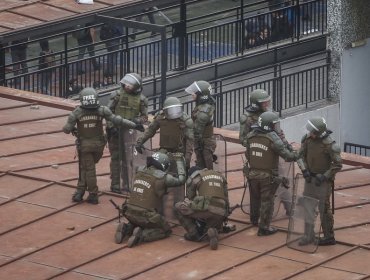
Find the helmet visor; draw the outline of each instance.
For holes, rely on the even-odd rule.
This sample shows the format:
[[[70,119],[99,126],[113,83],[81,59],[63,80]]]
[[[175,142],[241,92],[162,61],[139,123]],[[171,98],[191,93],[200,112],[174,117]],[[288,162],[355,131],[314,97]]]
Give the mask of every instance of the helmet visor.
[[[306,126],[306,130],[310,133],[318,133],[319,131],[319,129],[309,120],[308,119]]]
[[[185,92],[189,94],[195,94],[199,92],[201,92],[201,90],[198,85],[197,82],[193,82],[192,84],[185,89]]]
[[[168,119],[175,119],[181,117],[183,112],[182,105],[173,105],[175,106],[171,106],[163,110],[165,114]]]

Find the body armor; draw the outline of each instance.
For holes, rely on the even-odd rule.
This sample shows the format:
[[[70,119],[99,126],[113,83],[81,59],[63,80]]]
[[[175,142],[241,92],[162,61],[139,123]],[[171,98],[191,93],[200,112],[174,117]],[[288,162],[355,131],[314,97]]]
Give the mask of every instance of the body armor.
[[[122,89],[120,89],[119,95],[119,99],[116,105],[114,110],[115,114],[116,114],[126,119],[131,120],[139,116],[140,112],[141,95],[139,94],[129,94]]]
[[[207,119],[207,124],[205,125],[203,133],[201,136],[204,138],[209,138],[213,136],[213,117],[214,111],[215,109],[213,105],[209,104],[200,104],[202,105],[198,105],[193,111],[192,114],[192,118],[194,122],[196,122],[198,117],[198,114],[201,112],[207,115],[208,121]]]
[[[326,172],[330,167],[331,161],[330,155],[328,150],[330,149],[330,145],[326,145],[321,139],[317,139],[307,138],[306,140],[307,150],[306,161],[308,166],[307,166],[310,172],[316,174],[322,174]]]
[[[180,119],[170,120],[166,118],[159,119],[160,125],[160,147],[169,151],[170,152],[180,152],[184,153],[185,147],[185,139],[184,130],[186,126],[184,120]]]
[[[264,170],[270,173],[274,170],[278,170],[279,155],[272,150],[273,140],[266,134],[253,134],[248,137],[249,144],[247,149],[250,167],[252,169]]]
[[[135,177],[132,188],[129,201],[129,205],[134,205],[146,209],[154,209],[159,210],[162,201],[162,197],[165,193],[165,189],[161,190],[160,189],[164,184],[165,177],[166,173],[155,169],[145,169],[138,172]]]
[[[203,170],[199,172],[201,177],[201,181],[199,186],[198,193],[199,196],[206,196],[212,198],[217,198],[224,199],[225,201],[224,186],[224,179],[219,172],[218,172],[211,170]]]
[[[102,119],[103,117],[98,114],[98,111],[94,112],[89,111],[87,114],[82,114],[79,118],[77,122],[77,127],[79,136],[83,139],[98,138],[103,136],[104,134],[103,130]]]

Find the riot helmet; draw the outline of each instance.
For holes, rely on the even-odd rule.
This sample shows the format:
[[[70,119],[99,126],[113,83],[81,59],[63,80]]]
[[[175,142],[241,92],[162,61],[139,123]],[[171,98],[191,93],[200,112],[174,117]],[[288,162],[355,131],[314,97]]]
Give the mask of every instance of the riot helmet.
[[[157,153],[153,153],[151,156],[147,157],[147,167],[153,166],[157,169],[161,170],[165,172],[169,168],[170,164],[170,162],[168,157],[166,154],[159,152],[155,152]]]
[[[269,110],[269,109],[271,98],[265,90],[261,89],[256,89],[252,91],[250,95],[250,102],[251,106],[265,112]]]
[[[192,95],[194,95],[193,96],[197,102],[198,103],[205,103],[209,101],[212,97],[212,88],[210,84],[208,82],[204,81],[195,81],[189,86],[184,91]]]
[[[98,98],[98,95],[94,88],[88,87],[86,88],[84,88],[80,93],[80,97],[81,107],[87,109],[95,109],[99,107],[100,106]]]
[[[181,117],[183,113],[183,107],[179,99],[175,97],[168,97],[164,102],[163,106],[163,110],[165,114],[165,116],[169,119],[176,119]]]
[[[311,133],[321,138],[325,137],[328,134],[327,129],[327,124],[324,118],[320,117],[316,117],[312,118],[307,121],[306,128],[311,135]]]
[[[140,93],[142,90],[142,79],[140,75],[136,73],[127,73],[120,81],[121,85],[130,93]]]
[[[276,113],[269,111],[261,114],[258,119],[258,126],[264,130],[265,131],[269,132],[273,131],[277,129],[278,128],[274,127],[278,125],[280,120],[279,119],[278,115]]]

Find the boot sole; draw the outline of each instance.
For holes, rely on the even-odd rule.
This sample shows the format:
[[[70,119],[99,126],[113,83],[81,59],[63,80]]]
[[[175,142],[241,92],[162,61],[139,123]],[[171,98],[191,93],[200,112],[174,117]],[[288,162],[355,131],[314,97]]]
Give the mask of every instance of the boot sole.
[[[213,250],[217,250],[218,248],[218,235],[217,230],[213,228],[209,228],[207,232],[208,238],[209,236],[209,240],[210,248]]]
[[[138,228],[135,228],[132,235],[129,239],[127,245],[130,249],[131,248],[138,244],[139,242],[139,240],[142,234],[142,229],[140,227],[136,227]]]
[[[122,243],[125,236],[124,232],[123,232],[125,229],[125,225],[126,224],[122,223],[118,225],[116,230],[115,237],[115,242],[116,244],[120,244]]]

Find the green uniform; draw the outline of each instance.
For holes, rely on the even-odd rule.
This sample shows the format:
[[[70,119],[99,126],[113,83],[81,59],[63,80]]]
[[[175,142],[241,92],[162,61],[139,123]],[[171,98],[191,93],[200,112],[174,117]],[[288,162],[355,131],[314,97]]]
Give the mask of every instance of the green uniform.
[[[201,168],[213,169],[213,154],[216,148],[216,142],[213,136],[213,121],[215,106],[212,101],[212,104],[208,103],[198,104],[194,109],[192,113],[192,117],[194,124],[194,147],[196,158],[197,165]]]
[[[248,140],[247,135],[251,130],[253,125],[257,125],[258,119],[263,112],[262,110],[257,110],[249,106],[246,109],[246,113],[240,117],[240,124],[239,139],[241,144],[245,147],[247,146],[247,142]],[[257,224],[258,222],[259,211],[255,210],[259,208],[259,198],[251,193],[251,189],[249,189],[250,193],[250,219],[252,224]],[[281,198],[284,205],[285,209],[288,213],[290,212],[291,200],[291,193],[287,191],[284,187],[280,186],[281,189],[278,193],[280,198]],[[291,147],[287,140],[285,138],[284,134],[281,129],[278,134],[278,135],[287,147]],[[248,170],[248,163],[246,163],[243,170]],[[247,176],[244,171],[244,176],[248,177]],[[246,152],[247,159],[248,157]],[[282,196],[279,195],[282,194]]]
[[[247,136],[247,156],[249,163],[249,170],[247,176],[249,183],[251,199],[251,221],[254,225],[258,223],[258,218],[260,218],[259,225],[260,229],[269,229],[274,207],[274,196],[277,188],[280,184],[282,179],[278,173],[279,155],[287,161],[292,161],[296,159],[297,155],[286,148],[283,142],[278,135],[274,131],[270,132],[266,132],[259,128],[254,128]]]
[[[194,172],[187,180],[187,198],[182,202],[175,203],[175,211],[180,223],[191,236],[195,236],[204,234],[211,227],[221,230],[223,222],[228,215],[229,204],[226,178],[218,171],[203,169],[204,170]],[[199,229],[196,224],[196,220],[200,220],[205,223],[205,228]]]
[[[319,200],[319,210],[321,218],[321,224],[324,235],[324,238],[334,238],[333,226],[334,222],[333,216],[330,205],[330,199],[332,188],[334,188],[334,184],[335,174],[342,169],[342,160],[340,154],[340,148],[329,135],[323,138],[313,138],[305,135],[302,139],[300,154],[306,169],[310,172],[311,176],[314,177],[318,174],[323,174],[326,178],[319,186],[315,185],[315,181],[313,177],[311,180],[306,180],[303,195]],[[308,219],[313,219],[312,215],[306,215],[306,221],[307,224],[314,224],[313,220],[307,220]]]
[[[114,115],[106,106],[100,106],[95,109],[84,109],[79,106],[70,113],[67,122],[63,128],[63,131],[68,134],[72,132],[77,124],[77,128],[79,144],[78,146],[80,159],[79,160],[80,168],[81,172],[77,188],[83,191],[87,189],[90,193],[96,194],[98,190],[95,165],[100,159],[103,153],[104,147],[106,143],[106,139],[104,134],[102,121],[105,119],[116,126],[122,126],[126,128],[135,128],[135,123]]]
[[[131,193],[127,203],[127,209],[124,214],[124,215],[134,227],[141,227],[143,230],[141,241],[147,242],[161,239],[167,237],[171,234],[171,230],[169,224],[159,212],[162,207],[162,198],[167,192],[167,188],[178,186],[184,183],[185,179],[184,176],[177,178],[151,166],[149,168],[145,167],[139,168],[134,180]]]
[[[120,184],[120,167],[123,172],[121,176],[123,178],[128,177],[128,162],[130,161],[131,149],[134,144],[135,144],[137,132],[126,129],[122,129],[118,131],[109,123],[107,124],[108,144],[111,157],[110,167],[111,173],[110,175],[111,179],[111,188],[119,188]],[[122,87],[112,95],[108,107],[117,115],[134,122],[137,124],[144,124],[148,119],[148,100],[142,93],[134,94],[127,93]],[[121,160],[122,166],[120,166],[120,158]],[[120,155],[120,149],[122,154]],[[127,188],[129,186],[123,186]]]

